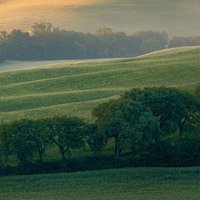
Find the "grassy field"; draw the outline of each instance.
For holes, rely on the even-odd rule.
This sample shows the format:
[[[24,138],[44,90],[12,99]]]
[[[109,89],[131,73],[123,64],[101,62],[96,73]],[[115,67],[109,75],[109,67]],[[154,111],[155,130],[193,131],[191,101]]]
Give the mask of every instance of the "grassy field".
[[[0,123],[23,118],[43,118],[51,116],[78,116],[91,121],[90,111],[101,102],[117,97],[125,91],[135,87],[165,86],[174,87],[191,91],[200,81],[200,47],[191,47],[189,48],[182,48],[165,50],[130,59],[102,62],[94,62],[70,64],[65,63],[53,64],[47,66],[0,73]],[[1,177],[0,180],[0,200],[56,200],[75,200],[79,199],[84,200],[162,200],[199,200],[200,192],[200,168],[128,168],[126,169],[108,170],[88,172],[81,172],[69,174],[59,174]],[[50,149],[46,159],[58,159],[58,154],[54,149]]]
[[[200,169],[198,168],[153,168],[140,168],[136,169],[130,168],[131,169],[108,170],[89,172],[85,172],[69,174],[39,175],[29,176],[1,177],[0,182],[0,200],[50,200],[79,200],[77,199],[86,200],[143,200],[199,200],[200,192],[200,175],[199,177]]]
[[[98,59],[83,59],[77,60],[79,59],[73,60],[59,60],[41,61],[11,61],[9,60],[4,62],[0,64],[0,72],[5,72],[17,70],[22,70],[38,68],[48,68],[52,66],[60,64],[60,65],[64,63],[66,65],[83,63],[90,62],[94,62],[107,61],[118,60],[115,58],[102,58]]]
[[[193,89],[200,80],[200,47],[190,47],[188,48],[181,48],[161,51],[136,58],[131,59],[101,62],[94,62],[71,64],[59,63],[44,67],[25,70],[20,70],[0,73],[0,123],[25,118],[43,118],[51,116],[78,116],[91,121],[90,111],[101,102],[117,97],[125,91],[135,87],[145,87],[160,86],[175,87],[188,90]]]

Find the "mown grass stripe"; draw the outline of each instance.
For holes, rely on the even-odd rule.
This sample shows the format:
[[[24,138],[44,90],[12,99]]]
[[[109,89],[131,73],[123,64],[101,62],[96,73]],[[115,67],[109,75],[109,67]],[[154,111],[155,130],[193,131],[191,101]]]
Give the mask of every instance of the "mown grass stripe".
[[[175,87],[188,90],[192,90],[196,84],[200,82],[200,48],[190,48],[186,49],[184,48],[160,51],[148,56],[136,58],[105,62],[89,63],[70,65],[63,64],[43,69],[34,69],[4,73],[0,73],[0,107],[1,117],[0,122],[9,121],[24,118],[39,118],[63,115],[68,116],[73,114],[91,121],[91,110],[100,102],[113,98],[127,90],[134,88],[141,87],[139,88],[158,86]]]

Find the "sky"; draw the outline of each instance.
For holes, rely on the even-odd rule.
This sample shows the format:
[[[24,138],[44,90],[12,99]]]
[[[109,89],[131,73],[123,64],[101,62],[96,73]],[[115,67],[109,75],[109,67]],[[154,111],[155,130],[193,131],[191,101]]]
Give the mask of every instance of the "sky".
[[[33,23],[38,22],[49,22],[56,26],[70,30],[94,33],[99,27],[109,27],[116,31],[123,31],[129,34],[132,34],[137,31],[142,30],[150,30],[167,31],[171,35],[200,35],[200,28],[199,24],[200,20],[200,0],[0,0],[0,30],[10,30],[19,28],[28,31]]]

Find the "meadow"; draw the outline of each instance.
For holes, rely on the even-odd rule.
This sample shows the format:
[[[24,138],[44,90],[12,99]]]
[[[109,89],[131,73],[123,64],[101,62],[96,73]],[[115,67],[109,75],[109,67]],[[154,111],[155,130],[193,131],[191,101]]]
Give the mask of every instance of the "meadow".
[[[71,64],[63,63],[53,63],[44,67],[39,67],[28,69],[24,69],[12,71],[0,73],[0,123],[16,120],[24,118],[34,119],[58,116],[77,116],[85,119],[89,121],[92,120],[91,113],[92,109],[100,103],[119,96],[131,88],[138,88],[158,86],[175,87],[186,90],[192,91],[196,85],[200,80],[200,47],[187,47],[160,51],[135,58],[107,61],[97,61]]]
[[[32,200],[53,200],[57,199],[62,200],[75,200],[79,199],[84,200],[119,200],[123,199],[130,200],[175,200],[179,199],[184,200],[199,200],[200,192],[200,175],[199,177],[200,169],[198,168],[127,168],[123,169],[119,169],[96,171],[82,172],[66,174],[57,174],[41,175],[23,176],[1,177],[0,182],[0,200],[23,200],[27,199]]]
[[[200,81],[200,47],[187,47],[174,49],[164,50],[135,58],[107,61],[101,62],[97,61],[80,63],[54,63],[43,66],[32,68],[32,64],[21,69],[10,71],[0,73],[0,123],[27,118],[33,119],[44,118],[52,116],[76,116],[81,117],[88,121],[92,120],[91,114],[91,110],[100,103],[109,99],[116,98],[125,91],[135,87],[148,87],[159,86],[174,87],[191,92]],[[63,200],[119,200],[123,199],[130,200],[175,200],[179,199],[184,200],[198,200],[200,195],[200,169],[192,167],[190,168],[130,168],[83,172],[39,175],[23,176],[4,176],[0,178],[0,200],[23,200],[27,199],[32,200],[52,200],[56,199]],[[58,160],[58,152],[54,149],[49,149],[44,160]],[[102,152],[106,154],[112,153],[112,143]],[[78,151],[74,154],[80,156],[82,152]],[[88,153],[84,151],[84,156]]]

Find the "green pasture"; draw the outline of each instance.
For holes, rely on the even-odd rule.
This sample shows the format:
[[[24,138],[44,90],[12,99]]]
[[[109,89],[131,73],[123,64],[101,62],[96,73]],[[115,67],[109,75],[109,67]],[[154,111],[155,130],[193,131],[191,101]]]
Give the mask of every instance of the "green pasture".
[[[176,87],[181,89],[192,90],[196,84],[200,82],[200,47],[188,47],[186,48],[179,48],[160,51],[135,58],[125,59],[113,61],[94,62],[71,64],[64,63],[49,65],[49,67],[39,67],[32,69],[4,72],[0,73],[0,122],[12,121],[18,119],[27,118],[32,119],[56,116],[77,116],[91,121],[91,110],[101,102],[118,96],[130,88],[161,86],[172,87]]]
[[[177,199],[186,200],[199,200],[200,192],[200,168],[128,168],[126,169],[108,170],[88,172],[82,172],[67,174],[55,174],[43,175],[23,176],[1,177],[0,182],[0,200],[54,200],[56,199],[61,200],[120,200],[124,199],[129,200],[179,200]]]

